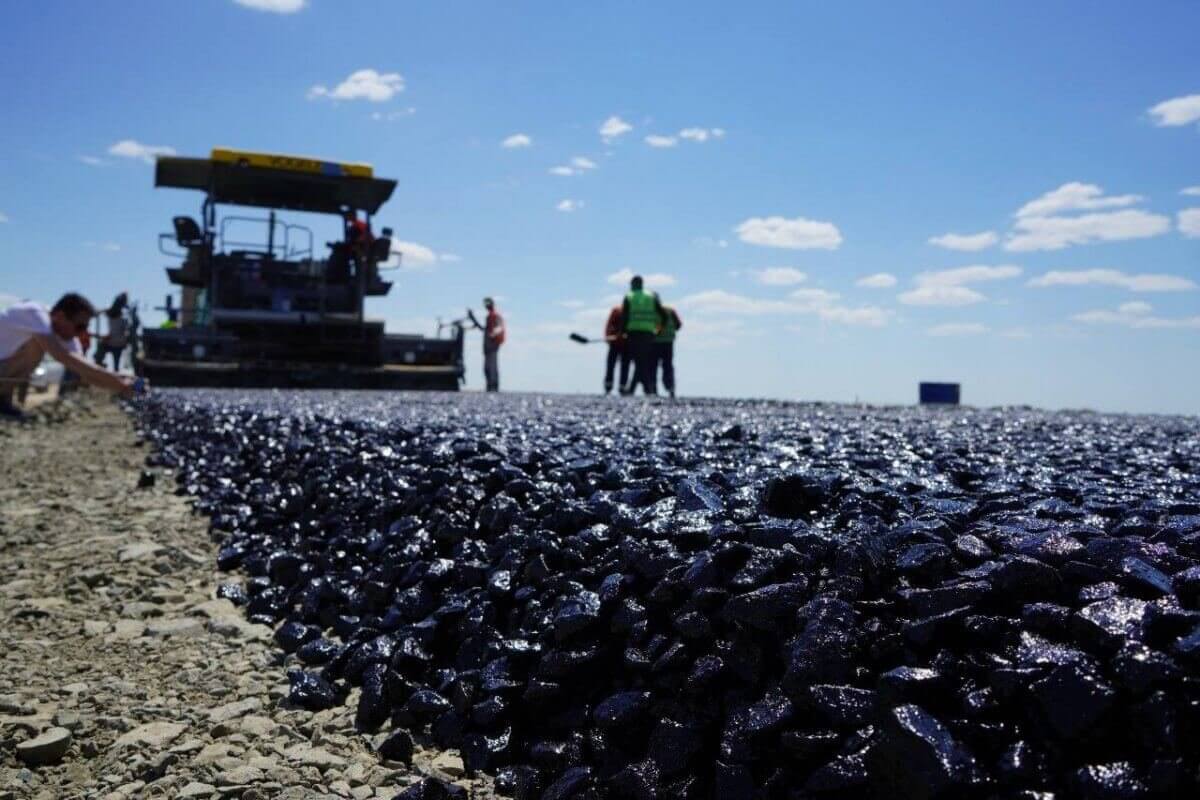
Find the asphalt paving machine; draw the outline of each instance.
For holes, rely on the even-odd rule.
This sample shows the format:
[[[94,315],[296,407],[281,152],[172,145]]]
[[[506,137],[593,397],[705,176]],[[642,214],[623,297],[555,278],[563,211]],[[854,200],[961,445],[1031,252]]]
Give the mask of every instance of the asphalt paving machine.
[[[393,284],[380,278],[392,254],[391,230],[384,227],[377,238],[370,231],[371,218],[392,195],[397,181],[375,177],[372,166],[216,148],[210,158],[158,157],[154,185],[203,192],[200,221],[188,216],[173,217],[173,233],[159,235],[159,251],[181,259],[181,265],[165,269],[170,282],[180,288],[181,302],[164,328],[143,330],[140,370],[156,386],[294,387],[458,390],[463,377],[463,326],[452,326],[449,337],[386,333],[382,321],[364,318],[364,299],[388,295]],[[280,210],[338,215],[344,234],[340,240],[326,243],[327,251],[315,250],[312,228],[279,217]],[[257,216],[246,216],[233,211],[218,216],[218,205],[257,208]]]

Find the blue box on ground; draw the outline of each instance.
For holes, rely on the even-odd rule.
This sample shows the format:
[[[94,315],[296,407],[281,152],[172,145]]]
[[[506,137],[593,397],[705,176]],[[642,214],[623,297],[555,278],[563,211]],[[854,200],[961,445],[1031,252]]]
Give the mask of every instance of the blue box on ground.
[[[921,382],[919,386],[919,404],[937,404],[958,405],[960,401],[960,384],[954,383],[943,383]]]

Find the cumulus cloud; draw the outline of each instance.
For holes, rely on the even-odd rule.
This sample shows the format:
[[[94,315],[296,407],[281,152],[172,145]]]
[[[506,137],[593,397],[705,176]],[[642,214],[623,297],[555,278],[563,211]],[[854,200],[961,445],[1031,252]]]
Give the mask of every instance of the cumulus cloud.
[[[1016,232],[1011,235],[1004,245],[1006,250],[1017,252],[1045,250],[1058,250],[1073,245],[1101,242],[1148,238],[1167,232],[1170,228],[1170,218],[1140,210],[1129,209],[1116,212],[1086,214],[1074,217],[1033,217],[1020,219],[1015,222]]]
[[[810,220],[802,217],[789,219],[781,216],[761,217],[752,217],[742,222],[735,229],[741,241],[756,245],[789,249],[820,249],[835,250],[842,242],[842,237],[837,227],[833,223]]]
[[[523,133],[515,133],[505,138],[501,143],[502,147],[508,149],[528,148],[532,145],[532,141],[531,137]]]
[[[677,281],[674,276],[664,273],[637,273],[628,266],[609,275],[606,280],[609,284],[627,287],[634,276],[638,274],[642,275],[646,288],[661,288],[675,285]]]
[[[595,162],[588,158],[580,156],[576,156],[571,159],[571,164],[577,171],[584,171],[596,169],[597,165]]]
[[[1200,238],[1200,208],[1190,208],[1179,211],[1177,216],[1178,222],[1178,229],[1185,237],[1192,238]]]
[[[1180,192],[1181,195],[1190,196],[1200,196],[1200,186],[1193,186],[1182,189]]]
[[[376,103],[386,102],[405,89],[404,78],[397,72],[382,73],[370,68],[357,70],[331,90],[323,85],[315,85],[309,90],[308,99],[324,99],[349,101],[356,100],[364,100]]]
[[[694,313],[752,316],[773,315],[814,315],[824,321],[840,324],[879,327],[886,325],[890,317],[890,312],[874,306],[867,306],[852,308],[836,304],[839,294],[819,289],[800,289],[791,293],[786,300],[754,298],[721,290],[709,290],[688,295],[678,301],[677,306]]]
[[[1194,94],[1174,98],[1161,102],[1149,109],[1149,114],[1154,117],[1155,125],[1160,126],[1180,126],[1200,121],[1200,94]]]
[[[428,246],[415,242],[393,239],[390,258],[381,266],[410,271],[426,271],[434,269],[438,264],[456,262],[461,260],[459,256],[451,253],[438,253]]]
[[[238,5],[260,11],[282,14],[289,14],[298,12],[306,6],[306,0],[233,0]]]
[[[725,133],[724,129],[716,128],[688,127],[679,131],[678,136],[682,139],[698,143],[702,143],[711,139],[719,139],[724,137]]]
[[[935,284],[922,286],[902,293],[898,296],[900,302],[907,305],[924,306],[940,306],[953,307],[969,305],[981,302],[985,299],[984,295],[968,287],[959,285],[941,285]]]
[[[1197,284],[1189,278],[1166,274],[1129,274],[1113,269],[1088,269],[1086,270],[1059,270],[1051,271],[1029,281],[1028,286],[1041,288],[1063,286],[1111,286],[1135,292],[1162,292],[1191,290],[1197,288]]]
[[[928,335],[943,337],[977,335],[985,333],[990,329],[987,326],[980,323],[946,323],[931,327],[927,331]]]
[[[668,148],[675,147],[677,143],[677,139],[671,136],[657,135],[647,135],[644,140],[649,146],[657,148]]]
[[[1023,205],[1015,214],[1017,218],[1045,216],[1065,211],[1082,210],[1093,210],[1134,205],[1142,200],[1142,196],[1130,194],[1117,196],[1105,196],[1102,188],[1096,185],[1079,182],[1069,182]]]
[[[961,234],[949,233],[932,237],[927,241],[931,244],[947,249],[959,251],[978,251],[996,244],[999,238],[994,231],[986,231],[976,234]]]
[[[1200,329],[1200,316],[1173,318],[1162,318],[1154,315],[1152,306],[1143,302],[1129,302],[1121,305],[1115,310],[1094,310],[1072,315],[1071,320],[1087,324],[1097,324],[1118,325],[1136,329]]]
[[[570,165],[561,165],[553,167],[549,170],[550,174],[565,177],[580,175],[586,172],[597,168],[597,164],[589,158],[578,156],[571,159]]]
[[[108,162],[100,158],[89,155],[78,155],[78,160],[83,163],[90,166],[97,167],[106,166]]]
[[[610,142],[633,130],[633,126],[616,115],[612,115],[599,127],[599,133],[605,142]]]
[[[578,210],[584,206],[583,201],[568,198],[560,201],[555,206],[558,211],[568,213]]]
[[[1125,207],[1141,202],[1144,198],[1133,194],[1106,196],[1100,186],[1072,181],[1029,202],[1016,211],[1014,226],[1004,245],[1006,250],[1017,252],[1061,249],[1073,245],[1151,237],[1167,232],[1171,226],[1168,217]],[[1063,217],[1064,212],[1093,212]],[[1118,211],[1100,211],[1100,209],[1123,208]]]
[[[758,270],[752,270],[751,274],[757,282],[764,285],[779,286],[787,286],[802,283],[807,279],[807,275],[802,271],[789,267],[772,267]]]
[[[168,146],[143,144],[133,139],[120,140],[108,148],[107,152],[111,155],[120,157],[140,160],[148,164],[153,164],[158,156],[168,156],[175,155],[175,149]]]
[[[549,173],[553,175],[562,176],[571,176],[576,174],[576,170],[568,166],[557,166],[550,168]]]
[[[866,276],[857,280],[855,285],[862,288],[882,289],[894,287],[897,283],[897,279],[893,274],[882,272]]]
[[[816,312],[819,318],[825,321],[834,323],[878,328],[887,325],[891,315],[890,311],[874,306],[848,307],[833,305],[819,307]]]
[[[974,283],[1013,278],[1022,275],[1022,268],[1012,265],[971,265],[963,267],[939,271],[922,272],[916,276],[915,280],[918,286],[961,286]]]

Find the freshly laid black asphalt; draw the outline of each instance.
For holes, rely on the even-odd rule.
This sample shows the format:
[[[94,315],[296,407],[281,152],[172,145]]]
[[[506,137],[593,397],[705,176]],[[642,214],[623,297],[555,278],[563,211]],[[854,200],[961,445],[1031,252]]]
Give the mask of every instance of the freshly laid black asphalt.
[[[218,562],[231,578],[219,591],[277,629],[277,641],[296,661],[291,702],[316,709],[344,701],[349,684],[362,686],[357,720],[364,730],[394,729],[380,755],[403,760],[417,737],[461,750],[466,768],[494,774],[498,788],[521,798],[1131,798],[1199,796],[1200,774],[1200,419],[1005,409],[924,409],[717,401],[676,402],[528,395],[167,392],[139,405],[138,423],[157,446],[152,462],[177,468],[181,492],[192,493],[224,538]],[[453,797],[453,788],[427,780],[401,797]]]

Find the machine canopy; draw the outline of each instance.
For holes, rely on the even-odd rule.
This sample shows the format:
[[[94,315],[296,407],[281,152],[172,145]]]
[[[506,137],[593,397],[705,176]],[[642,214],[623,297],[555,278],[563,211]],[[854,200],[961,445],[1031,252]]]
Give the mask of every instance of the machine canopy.
[[[395,180],[374,178],[370,165],[332,162],[300,157],[252,153],[218,148],[213,150],[211,158],[161,156],[156,160],[155,186],[160,187],[194,189],[206,192],[214,203],[296,210],[320,213],[337,213],[346,208],[365,211],[373,215],[390,197],[396,185]]]

